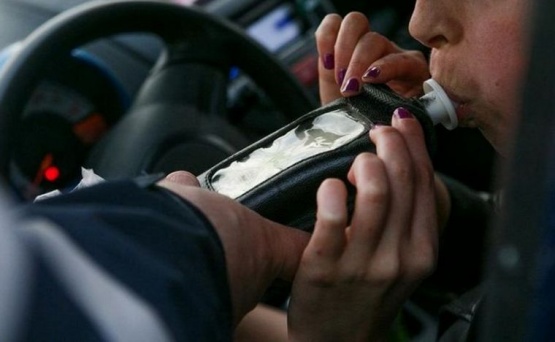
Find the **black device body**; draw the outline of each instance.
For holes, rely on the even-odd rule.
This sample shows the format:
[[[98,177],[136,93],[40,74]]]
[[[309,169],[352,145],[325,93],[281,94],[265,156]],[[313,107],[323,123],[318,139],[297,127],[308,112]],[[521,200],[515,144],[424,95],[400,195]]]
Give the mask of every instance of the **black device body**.
[[[215,183],[218,171],[227,168],[233,163],[248,159],[256,150],[267,148],[275,141],[289,132],[297,130],[301,127],[310,128],[312,120],[327,113],[338,111],[346,113],[349,117],[363,126],[363,130],[351,141],[335,149],[298,161],[245,192],[236,197],[238,201],[270,220],[310,232],[315,222],[316,202],[316,191],[323,180],[331,177],[345,180],[349,169],[356,156],[363,152],[375,152],[375,145],[370,141],[368,132],[375,125],[390,125],[394,110],[399,107],[403,107],[410,111],[421,123],[425,132],[427,147],[431,154],[435,148],[435,138],[432,120],[428,117],[423,103],[419,99],[401,97],[385,85],[365,85],[361,94],[353,97],[339,99],[329,104],[314,110],[221,162],[198,177],[202,187],[216,191]],[[349,192],[349,208],[352,208],[355,190],[352,186],[348,186]]]

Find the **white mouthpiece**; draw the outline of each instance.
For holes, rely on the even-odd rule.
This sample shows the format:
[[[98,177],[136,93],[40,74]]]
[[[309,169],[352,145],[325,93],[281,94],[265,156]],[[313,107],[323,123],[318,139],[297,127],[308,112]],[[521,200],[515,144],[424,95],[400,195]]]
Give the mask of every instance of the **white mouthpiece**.
[[[433,122],[434,125],[440,123],[447,129],[451,130],[457,127],[458,121],[453,102],[448,97],[440,85],[434,79],[430,79],[424,82],[423,87],[425,95],[419,99],[424,103],[425,108]]]

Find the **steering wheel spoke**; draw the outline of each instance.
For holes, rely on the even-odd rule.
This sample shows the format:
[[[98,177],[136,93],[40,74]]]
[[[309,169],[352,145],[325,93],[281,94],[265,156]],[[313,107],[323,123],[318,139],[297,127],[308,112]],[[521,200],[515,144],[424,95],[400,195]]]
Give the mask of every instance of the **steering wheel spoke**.
[[[219,44],[215,42],[204,44],[203,48],[199,50],[200,42],[186,42],[178,41],[174,43],[168,43],[166,49],[161,55],[157,63],[144,83],[134,101],[134,107],[140,107],[156,103],[160,104],[189,106],[209,116],[213,115],[226,118],[226,111],[227,93],[230,65],[229,59]]]

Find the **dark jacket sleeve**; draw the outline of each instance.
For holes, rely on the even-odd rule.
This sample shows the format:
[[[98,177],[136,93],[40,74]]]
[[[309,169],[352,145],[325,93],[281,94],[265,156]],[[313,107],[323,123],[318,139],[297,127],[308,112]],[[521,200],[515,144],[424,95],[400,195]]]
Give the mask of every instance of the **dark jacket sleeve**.
[[[184,341],[222,341],[231,340],[232,329],[231,308],[223,248],[215,231],[207,219],[192,205],[165,190],[152,185],[149,181],[122,181],[106,183],[29,205],[21,213],[25,218],[48,220],[71,245],[67,249],[84,256],[73,258],[88,260],[96,274],[103,274],[110,284],[114,283],[151,310],[160,320],[171,340]],[[52,254],[59,254],[53,244],[41,243],[42,248],[34,248],[35,270],[31,299],[22,340],[53,340],[92,341],[109,339],[113,325],[94,315],[108,308],[119,309],[120,301],[114,300],[109,291],[96,293],[93,301],[74,289],[77,283],[86,288],[91,286],[86,268],[50,262],[43,257],[50,245]],[[32,243],[37,239],[32,231],[25,238]],[[57,266],[72,269],[60,271]],[[123,321],[133,318],[119,317]]]

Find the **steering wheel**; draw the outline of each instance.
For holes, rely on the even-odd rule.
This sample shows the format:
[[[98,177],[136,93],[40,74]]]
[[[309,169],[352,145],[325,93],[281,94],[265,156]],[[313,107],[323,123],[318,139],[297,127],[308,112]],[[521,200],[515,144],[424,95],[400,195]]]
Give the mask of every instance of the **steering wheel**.
[[[230,154],[247,144],[246,140],[225,118],[229,69],[234,65],[247,74],[267,95],[279,111],[291,121],[313,109],[316,105],[310,95],[284,67],[264,48],[232,24],[195,8],[155,1],[125,0],[90,2],[63,13],[45,23],[24,40],[21,48],[7,63],[0,73],[0,173],[7,182],[10,159],[18,140],[18,131],[22,113],[27,100],[52,61],[61,61],[74,49],[99,38],[126,33],[151,33],[161,38],[165,44],[164,51],[139,92],[130,111],[92,153],[88,163],[103,177],[112,178],[135,176],[143,171],[154,171],[170,159],[194,151],[202,151],[196,157],[225,152]]]

